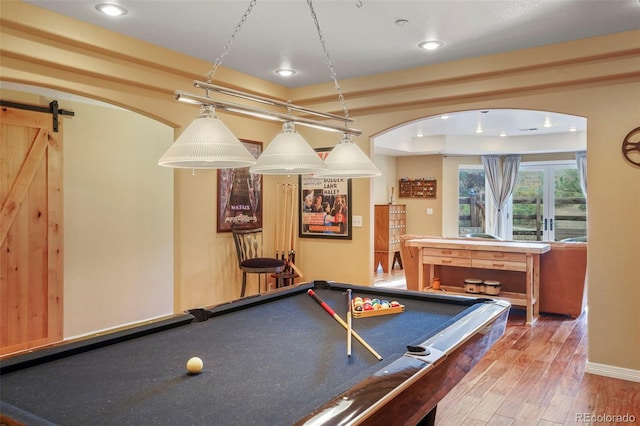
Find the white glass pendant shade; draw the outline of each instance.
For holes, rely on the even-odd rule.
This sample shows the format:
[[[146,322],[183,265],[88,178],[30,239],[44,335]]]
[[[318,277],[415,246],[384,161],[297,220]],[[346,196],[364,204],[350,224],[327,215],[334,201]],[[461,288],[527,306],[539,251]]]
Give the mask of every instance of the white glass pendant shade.
[[[250,172],[253,173],[271,175],[283,175],[306,174],[316,173],[327,169],[327,167],[314,150],[295,129],[294,123],[286,121],[283,125],[283,129],[266,148],[257,160],[255,165],[250,167]]]
[[[381,176],[381,172],[378,168],[358,146],[351,139],[349,135],[343,134],[341,141],[336,145],[325,159],[325,164],[329,167],[326,171],[317,173],[317,177],[332,177],[361,178]]]
[[[177,168],[202,169],[232,168],[247,167],[253,165],[257,161],[247,149],[227,127],[224,123],[215,116],[213,106],[202,106],[199,117],[194,120],[163,155],[157,163],[161,166]]]

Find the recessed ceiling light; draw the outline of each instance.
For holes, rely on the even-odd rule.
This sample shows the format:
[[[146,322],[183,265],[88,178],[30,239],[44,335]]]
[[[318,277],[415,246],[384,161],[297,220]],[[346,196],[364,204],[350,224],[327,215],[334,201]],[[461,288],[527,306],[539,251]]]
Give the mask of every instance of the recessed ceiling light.
[[[577,130],[576,128],[572,126],[569,130],[571,132],[576,132]]]
[[[294,70],[290,69],[278,69],[274,72],[280,76],[284,77],[288,77],[292,76],[296,73]]]
[[[445,114],[441,116],[441,119],[446,120],[449,118],[449,115]]]
[[[426,40],[428,41],[420,42],[418,46],[423,49],[428,50],[434,50],[442,46],[444,44],[440,41],[436,40]]]
[[[506,137],[506,133],[505,132],[501,132],[499,136],[502,137]]]
[[[124,15],[128,13],[127,9],[115,4],[103,3],[94,6],[97,10],[109,16],[120,16]]]

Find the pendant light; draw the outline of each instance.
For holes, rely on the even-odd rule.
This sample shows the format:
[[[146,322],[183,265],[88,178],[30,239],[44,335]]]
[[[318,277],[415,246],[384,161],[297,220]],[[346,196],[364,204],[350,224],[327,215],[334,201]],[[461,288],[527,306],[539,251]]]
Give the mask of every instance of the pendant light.
[[[359,147],[351,138],[349,134],[343,134],[341,141],[336,145],[325,159],[324,162],[327,166],[327,170],[316,173],[316,176],[321,177],[363,178],[380,176],[381,172],[378,168]]]
[[[248,167],[256,163],[255,158],[239,140],[215,114],[214,107],[207,105],[201,105],[200,114],[170,147],[159,160],[158,164],[165,167],[199,169]]]
[[[306,174],[316,173],[327,170],[327,166],[296,130],[293,122],[288,121],[283,124],[282,132],[277,135],[260,156],[255,165],[250,167],[250,172],[253,173],[273,175]]]
[[[227,168],[250,167],[251,173],[278,175],[310,174],[343,177],[370,177],[380,175],[380,171],[351,139],[351,135],[359,136],[362,132],[348,127],[348,123],[352,122],[327,49],[313,5],[312,0],[307,1],[340,102],[341,102],[345,117],[313,110],[246,92],[212,84],[213,77],[232,44],[258,0],[252,0],[227,44],[206,76],[206,82],[194,82],[194,86],[205,90],[205,96],[198,96],[176,91],[176,100],[199,104],[201,108],[200,114],[159,160],[159,165],[178,168]],[[238,139],[215,115],[216,109],[265,119],[283,121],[283,129],[256,160]],[[343,139],[329,155],[325,164],[315,151],[295,129],[295,123],[328,131],[338,131],[343,133]],[[211,92],[237,97],[244,100],[286,109],[286,114],[209,97]],[[343,122],[345,126],[329,123],[330,119]],[[323,117],[323,121],[310,119],[309,115]]]

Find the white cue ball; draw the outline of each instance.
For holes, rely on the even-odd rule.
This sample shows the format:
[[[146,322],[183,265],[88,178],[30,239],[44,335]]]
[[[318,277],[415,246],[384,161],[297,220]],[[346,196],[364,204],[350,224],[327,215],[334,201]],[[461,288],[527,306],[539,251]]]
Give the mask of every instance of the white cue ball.
[[[197,374],[201,372],[202,372],[203,366],[203,362],[201,358],[197,357],[192,357],[187,361],[186,368],[187,366],[187,371],[191,374]]]

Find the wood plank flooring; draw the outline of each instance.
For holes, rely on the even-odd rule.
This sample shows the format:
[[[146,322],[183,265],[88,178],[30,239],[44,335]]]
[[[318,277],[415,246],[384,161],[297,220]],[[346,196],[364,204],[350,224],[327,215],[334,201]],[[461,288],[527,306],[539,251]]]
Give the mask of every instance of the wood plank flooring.
[[[561,316],[543,315],[533,327],[524,326],[525,312],[521,310],[512,310],[505,335],[480,362],[439,404],[436,417],[436,426],[517,425],[531,426],[574,425],[607,425],[640,424],[640,383],[609,378],[585,373],[585,364],[587,360],[587,313],[575,320]],[[402,288],[403,274],[401,270],[395,270],[388,274],[376,274],[374,285]]]

